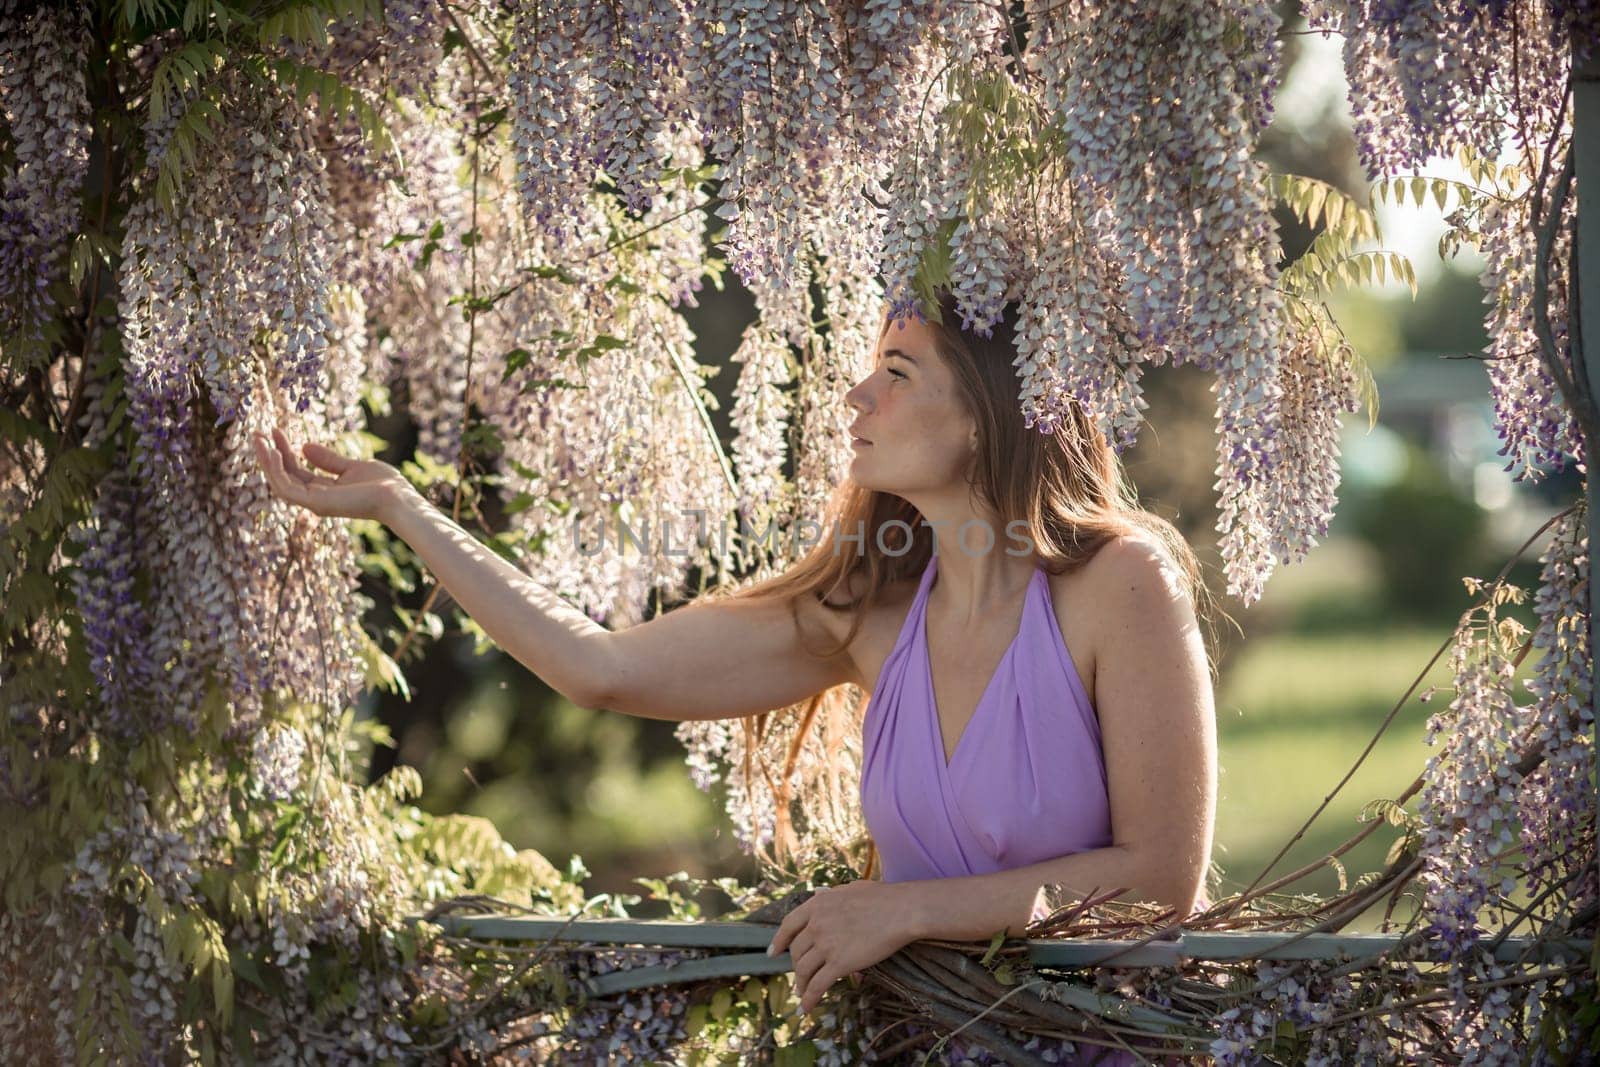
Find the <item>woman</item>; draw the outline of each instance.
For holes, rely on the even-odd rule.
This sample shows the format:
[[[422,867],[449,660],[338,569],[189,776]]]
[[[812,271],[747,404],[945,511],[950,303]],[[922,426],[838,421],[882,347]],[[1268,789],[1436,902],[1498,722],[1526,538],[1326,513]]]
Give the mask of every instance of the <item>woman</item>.
[[[867,690],[861,805],[884,868],[882,881],[868,878],[817,893],[783,920],[769,951],[791,951],[800,1006],[810,1012],[834,981],[877,963],[918,938],[973,940],[1023,933],[1046,884],[1075,897],[1121,888],[1120,899],[1151,901],[1186,916],[1203,903],[1217,788],[1210,665],[1193,604],[1203,592],[1194,555],[1171,526],[1133,504],[1112,449],[1081,414],[1048,435],[1024,427],[1013,359],[1014,305],[988,339],[960,330],[953,300],[945,294],[940,325],[912,318],[883,324],[872,373],[848,392],[855,457],[834,504],[835,532],[777,578],[726,596],[705,599],[621,632],[608,631],[478,543],[427,502],[390,465],[351,460],[310,442],[304,458],[333,477],[302,468],[282,431],[257,439],[258,456],[275,493],[322,516],[377,517],[411,545],[445,587],[500,646],[578,705],[667,720],[743,717],[795,704],[849,683]]]

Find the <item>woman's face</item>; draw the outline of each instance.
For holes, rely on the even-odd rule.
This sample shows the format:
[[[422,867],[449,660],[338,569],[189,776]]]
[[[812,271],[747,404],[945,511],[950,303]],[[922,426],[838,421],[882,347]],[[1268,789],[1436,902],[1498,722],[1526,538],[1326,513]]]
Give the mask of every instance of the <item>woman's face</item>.
[[[849,470],[850,478],[863,488],[902,495],[966,488],[966,480],[976,448],[975,424],[964,408],[953,373],[936,351],[933,333],[915,316],[881,327],[873,371],[846,394],[846,402],[857,414],[850,429],[854,454]]]

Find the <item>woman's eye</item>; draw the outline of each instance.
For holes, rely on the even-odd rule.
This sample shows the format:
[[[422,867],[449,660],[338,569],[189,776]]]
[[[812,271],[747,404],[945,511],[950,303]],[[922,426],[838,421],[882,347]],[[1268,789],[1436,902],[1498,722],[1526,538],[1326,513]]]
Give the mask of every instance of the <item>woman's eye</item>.
[[[904,379],[907,377],[904,373],[892,368],[888,368],[888,374],[897,378]]]

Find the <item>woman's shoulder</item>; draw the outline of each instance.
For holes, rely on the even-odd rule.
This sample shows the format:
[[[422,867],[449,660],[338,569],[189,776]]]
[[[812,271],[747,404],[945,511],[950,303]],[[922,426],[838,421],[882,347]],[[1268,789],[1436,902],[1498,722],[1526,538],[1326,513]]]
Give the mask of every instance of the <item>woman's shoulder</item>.
[[[1120,610],[1137,610],[1154,598],[1186,601],[1189,595],[1184,573],[1174,560],[1168,547],[1143,532],[1115,536],[1102,545],[1082,566],[1066,574],[1052,576],[1053,588],[1071,588],[1097,606],[1097,612],[1115,613]]]
[[[1150,535],[1122,535],[1108,542],[1071,578],[1075,580],[1066,594],[1074,604],[1088,607],[1072,614],[1087,615],[1087,623],[1078,623],[1081,640],[1098,664],[1102,649],[1127,651],[1143,642],[1165,643],[1182,639],[1198,627],[1198,616],[1188,577],[1174,560],[1170,549]],[[1058,618],[1063,612],[1061,602],[1057,603]]]
[[[1176,580],[1181,574],[1168,548],[1150,534],[1135,532],[1116,536],[1107,541],[1090,560],[1085,569],[1093,569],[1101,581],[1153,580]]]
[[[1046,570],[1053,582],[1065,581],[1078,584],[1115,582],[1170,565],[1170,551],[1151,535],[1140,531],[1110,536],[1074,565],[1061,570]]]
[[[851,657],[864,674],[876,673],[867,666],[881,660],[893,644],[917,591],[919,583],[915,577],[903,577],[886,583],[868,603],[866,598],[870,579],[861,567],[847,575],[839,585],[825,595],[803,596],[799,600],[801,619],[808,630],[824,635],[831,644],[843,643],[848,637]],[[859,614],[862,620],[853,637],[850,632]]]
[[[1092,678],[1107,642],[1123,640],[1129,633],[1143,632],[1138,624],[1141,617],[1147,618],[1155,605],[1181,603],[1187,595],[1181,572],[1172,562],[1168,549],[1148,534],[1121,534],[1105,542],[1083,565],[1069,571],[1048,574],[1054,612],[1059,629],[1071,655],[1087,678]],[[1092,683],[1085,687],[1093,694]]]

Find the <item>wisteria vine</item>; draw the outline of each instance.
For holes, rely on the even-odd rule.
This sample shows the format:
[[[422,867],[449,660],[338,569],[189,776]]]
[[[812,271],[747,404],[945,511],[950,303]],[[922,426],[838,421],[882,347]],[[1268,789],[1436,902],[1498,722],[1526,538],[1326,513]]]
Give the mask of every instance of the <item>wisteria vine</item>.
[[[988,330],[1011,300],[1021,305],[1017,368],[1027,425],[1051,434],[1077,404],[1119,452],[1137,441],[1151,368],[1189,362],[1214,377],[1220,543],[1228,591],[1246,603],[1325,535],[1337,502],[1339,415],[1360,409],[1366,372],[1320,301],[1331,283],[1373,269],[1371,211],[1315,181],[1269,174],[1254,152],[1271,113],[1285,30],[1272,3],[900,0],[341,1],[288,7],[109,1],[92,5],[0,3],[0,818],[0,1052],[7,1059],[300,1062],[484,1060],[519,1049],[546,1061],[664,1058],[695,1043],[743,1058],[773,1055],[782,984],[673,986],[592,1002],[581,991],[622,962],[593,950],[508,962],[506,948],[444,937],[417,912],[470,895],[565,913],[627,904],[584,898],[580,871],[513,850],[479,819],[423,816],[414,772],[360,785],[350,707],[365,687],[396,684],[427,607],[397,642],[369,633],[359,579],[386,575],[378,533],[291,513],[265,490],[247,441],[271,424],[371,456],[366,417],[401,397],[421,433],[410,476],[469,521],[496,490],[509,523],[483,535],[597,619],[625,627],[696,576],[719,584],[781,568],[781,552],[741,533],[820,518],[847,465],[844,394],[869,361],[881,313],[912,314],[948,286],[967,329]],[[1335,931],[1371,902],[1415,889],[1419,916],[1394,958],[1362,966],[1243,961],[1234,967],[1097,970],[1095,990],[1157,1015],[1095,1014],[1080,988],[1040,975],[974,979],[977,999],[1024,977],[1045,991],[951,1037],[953,1005],[917,1017],[918,991],[958,986],[948,956],[906,957],[783,1038],[827,1063],[857,1062],[936,1042],[947,1058],[1050,1063],[1095,1043],[1245,1062],[1555,1061],[1593,1035],[1593,970],[1505,963],[1493,945],[1516,927],[1593,938],[1597,909],[1587,518],[1570,508],[1549,534],[1529,632],[1504,613],[1523,593],[1491,581],[1453,639],[1454,698],[1429,721],[1430,758],[1389,869],[1305,914],[1245,893],[1212,909],[1215,929],[1307,923]],[[1478,184],[1454,190],[1448,242],[1481,244],[1494,419],[1519,479],[1586,459],[1573,337],[1572,47],[1600,30],[1593,5],[1551,0],[1406,4],[1321,0],[1305,5],[1309,30],[1342,33],[1360,159],[1380,188],[1439,153],[1466,159]],[[734,830],[748,849],[790,831],[810,862],[861,829],[850,806],[774,820],[775,773],[849,788],[858,761],[849,709],[830,706],[794,753],[752,749],[718,722],[681,729],[696,784],[725,781]],[[734,443],[724,452],[683,308],[731,268],[759,310],[735,352]],[[685,553],[590,553],[570,532],[582,517],[622,520],[689,548]],[[1321,232],[1310,254],[1285,267],[1272,212],[1283,204]],[[1102,935],[1140,927],[1073,914],[1039,930]],[[695,539],[694,513],[742,530],[733,540]],[[698,955],[632,952],[634,966]],[[1525,694],[1509,672],[1537,655]]]

